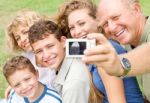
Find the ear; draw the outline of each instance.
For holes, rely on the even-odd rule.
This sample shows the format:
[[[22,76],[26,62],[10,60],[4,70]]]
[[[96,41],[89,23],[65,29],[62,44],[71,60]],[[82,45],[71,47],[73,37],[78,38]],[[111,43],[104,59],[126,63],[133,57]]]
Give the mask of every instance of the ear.
[[[133,5],[133,9],[135,12],[135,14],[139,16],[139,14],[143,13],[142,12],[141,8],[140,3],[134,3]]]
[[[60,41],[63,47],[65,48],[66,46],[65,47],[66,42],[66,39],[68,39],[64,36],[61,36],[61,37]]]

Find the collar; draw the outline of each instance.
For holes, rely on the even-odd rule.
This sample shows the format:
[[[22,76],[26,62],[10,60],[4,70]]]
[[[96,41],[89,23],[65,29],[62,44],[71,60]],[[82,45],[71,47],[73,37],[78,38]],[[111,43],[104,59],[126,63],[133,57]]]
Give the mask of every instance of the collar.
[[[38,96],[38,99],[31,103],[39,103],[45,95],[45,94],[47,90],[47,89],[46,85],[42,84],[44,88],[43,92],[40,96],[39,98]],[[28,98],[24,97],[24,99],[25,103],[30,103]],[[39,81],[39,83],[40,83],[40,82]]]
[[[69,72],[71,64],[72,64],[73,60],[72,58],[64,58],[63,62],[57,76],[56,77],[56,78],[54,82],[54,86],[57,88],[58,85],[63,85]]]
[[[139,45],[143,43],[143,42],[147,42],[148,38],[148,36],[150,33],[150,17],[146,17],[147,19],[145,26],[144,31],[142,34],[140,41],[140,44]]]

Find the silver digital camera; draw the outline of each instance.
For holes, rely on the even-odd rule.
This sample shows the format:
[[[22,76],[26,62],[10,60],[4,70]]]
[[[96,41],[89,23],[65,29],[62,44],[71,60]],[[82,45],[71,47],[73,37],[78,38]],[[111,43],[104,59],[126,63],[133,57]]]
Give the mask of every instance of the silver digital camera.
[[[66,42],[66,57],[70,57],[72,58],[76,57],[74,58],[83,57],[84,54],[84,50],[95,46],[96,44],[96,43],[95,39],[90,40],[86,39],[67,39]]]

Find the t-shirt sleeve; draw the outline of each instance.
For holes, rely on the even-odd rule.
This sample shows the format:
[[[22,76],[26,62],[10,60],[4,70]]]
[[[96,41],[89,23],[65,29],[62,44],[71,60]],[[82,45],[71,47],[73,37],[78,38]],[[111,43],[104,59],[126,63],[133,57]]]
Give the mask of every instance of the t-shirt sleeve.
[[[109,40],[112,45],[115,49],[118,54],[122,54],[127,52],[119,43],[115,41],[110,39],[111,40]]]

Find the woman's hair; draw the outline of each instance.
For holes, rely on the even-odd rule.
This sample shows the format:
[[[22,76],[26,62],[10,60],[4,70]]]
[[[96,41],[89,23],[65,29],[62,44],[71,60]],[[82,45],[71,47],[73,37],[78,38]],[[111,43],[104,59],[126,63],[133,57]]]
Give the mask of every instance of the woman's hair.
[[[61,29],[64,35],[66,35],[66,37],[71,38],[70,31],[68,25],[68,17],[70,13],[76,10],[81,9],[88,9],[89,11],[89,15],[95,19],[96,19],[96,14],[97,10],[96,9],[96,5],[91,1],[93,0],[70,0],[72,1],[65,2],[59,9],[57,14],[55,18],[56,18],[56,21]]]
[[[92,72],[91,74],[89,70],[90,84],[90,90],[89,94],[90,92],[89,97],[88,103],[103,103],[103,96],[101,92],[96,88],[93,82]]]
[[[37,13],[33,11],[25,10],[21,10],[23,11],[19,11],[17,14],[9,24],[7,28],[6,29],[6,35],[7,43],[10,49],[15,52],[18,51],[22,51],[22,50],[18,45],[16,40],[15,39],[14,34],[19,26],[22,26],[30,28],[30,26],[34,24],[36,22],[43,18],[47,18],[46,17]]]

